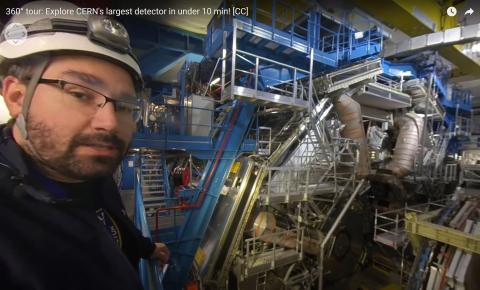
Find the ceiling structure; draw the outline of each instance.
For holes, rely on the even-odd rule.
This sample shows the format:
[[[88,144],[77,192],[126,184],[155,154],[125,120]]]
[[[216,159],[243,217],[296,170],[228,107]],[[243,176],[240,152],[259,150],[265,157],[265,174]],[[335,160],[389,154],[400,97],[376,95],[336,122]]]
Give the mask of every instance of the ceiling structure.
[[[209,8],[214,9],[220,7],[222,0],[167,0],[161,1],[147,0],[137,4],[135,7],[146,8],[170,8],[178,11],[178,9],[190,9],[200,11],[195,15],[181,15],[143,16],[141,18],[147,21],[156,23],[162,26],[172,28],[200,38],[206,34],[207,27],[212,16],[202,12],[204,8]],[[371,1],[363,0],[317,0],[320,6],[333,14],[339,15],[345,11],[353,11],[358,10],[357,5],[372,16],[375,20],[382,21],[383,16],[388,18],[384,9],[384,14],[379,16],[372,12],[372,6],[362,7],[361,3],[365,1],[371,3]],[[463,1],[457,1],[457,8],[459,12],[455,20],[458,25],[467,25],[480,23],[480,1],[476,0],[467,0]],[[476,77],[468,73],[465,75],[460,74],[452,79],[453,82],[461,88],[471,90],[474,96],[479,96],[474,101],[474,107],[480,107],[480,73]],[[176,81],[176,72],[181,67],[179,64],[182,59],[191,58],[187,51],[178,54],[178,60],[169,62],[155,73],[150,73],[160,81]],[[129,8],[133,7],[131,1],[123,0],[118,1],[104,0],[72,0],[79,5],[86,7],[98,7]],[[408,36],[408,31],[403,32],[396,28],[392,27],[391,32],[394,40],[401,39]],[[480,68],[480,52],[475,52],[468,57],[462,56],[466,60],[471,58],[478,68]],[[138,51],[141,53],[152,53],[160,52],[164,56],[173,52],[165,52],[154,47]],[[20,6],[27,1],[21,0],[7,0],[1,5],[6,4],[16,6]],[[472,7],[476,13],[466,17],[463,12]],[[401,1],[403,3],[413,3],[413,9],[424,4],[413,1]],[[391,0],[385,2],[391,2],[400,3],[399,0]],[[410,23],[410,29],[418,30]],[[424,17],[429,15],[418,13],[417,14]],[[474,49],[480,49],[480,44],[478,44]],[[461,74],[463,68],[460,64],[460,72]],[[159,41],[166,43],[165,38]],[[468,52],[469,45],[464,51]],[[379,5],[374,4],[377,10]],[[389,11],[396,14],[398,11]],[[198,60],[198,56],[192,58]],[[165,70],[166,66],[170,70]],[[383,24],[389,24],[388,21]],[[2,19],[2,23],[6,20]],[[425,22],[425,20],[419,20]]]

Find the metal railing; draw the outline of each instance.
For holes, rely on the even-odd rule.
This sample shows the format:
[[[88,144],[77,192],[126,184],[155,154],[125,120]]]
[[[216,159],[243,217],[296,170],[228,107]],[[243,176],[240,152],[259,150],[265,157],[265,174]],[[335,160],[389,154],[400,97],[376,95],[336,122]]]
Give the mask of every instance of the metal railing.
[[[162,135],[176,135],[199,136],[209,136],[213,130],[222,127],[215,123],[216,110],[189,106],[165,104],[161,105],[150,104],[149,119],[150,130],[154,133],[158,133]]]
[[[460,177],[460,185],[464,182],[480,184],[480,165],[463,165],[461,166]]]
[[[163,137],[165,142],[176,140],[171,138],[172,136],[195,137],[207,137],[207,141],[201,141],[213,145],[219,132],[226,129],[225,123],[228,113],[211,109],[190,106],[172,105],[168,104],[160,105],[150,104],[155,109],[150,109],[149,115],[153,115],[149,122],[149,126],[146,130],[152,134],[156,134]],[[249,139],[256,141],[255,148],[258,148],[260,139],[260,132],[266,128],[260,129],[258,123],[251,127],[248,133]],[[261,143],[267,150],[269,148],[265,142],[262,138]],[[193,139],[184,139],[190,142],[197,142]]]
[[[273,233],[268,233],[257,236],[255,234],[255,229],[251,233],[252,237],[244,240],[243,241],[241,256],[244,260],[242,264],[242,275],[245,277],[255,274],[264,272],[275,269],[285,263],[289,264],[302,259],[303,253],[304,231],[298,228],[287,230],[279,228],[276,228]],[[288,240],[289,248],[285,247],[285,240]]]
[[[315,79],[314,83],[316,88],[320,92],[324,92],[329,93],[343,88],[347,88],[351,85],[359,82],[364,80],[373,78],[383,73],[383,67],[382,69],[381,59],[376,59],[372,60],[368,60],[361,63],[357,64],[326,74],[319,78]]]
[[[262,196],[262,201],[267,204],[274,200],[277,202],[287,202],[295,200],[329,201],[333,202],[348,188],[355,178],[356,150],[356,142],[350,139],[342,138],[335,138],[331,144],[320,144],[325,151],[306,145],[304,150],[301,155],[290,160],[291,166],[273,167],[268,168],[268,176]],[[337,170],[341,167],[345,170]]]
[[[308,200],[311,195],[320,191],[334,192],[335,188],[333,184],[328,189],[323,182],[326,178],[328,171],[320,170],[316,170],[312,168],[273,167],[269,167],[268,170],[268,175],[266,184],[265,195],[261,195],[267,205],[276,197],[280,198],[282,202],[289,202],[295,200]]]
[[[139,265],[139,272],[140,278],[144,288],[147,290],[163,290],[162,282],[164,273],[157,268],[157,262],[148,260],[141,259]],[[151,238],[150,229],[147,220],[144,206],[142,193],[140,173],[138,169],[135,175],[135,203],[134,222],[137,227],[142,233],[146,237]]]
[[[456,164],[446,164],[446,165],[439,168],[442,168],[442,177],[443,181],[449,183],[457,180],[458,172],[458,165]]]
[[[382,211],[378,209],[375,209],[374,231],[374,241],[381,243],[394,248],[398,248],[400,246],[406,241],[405,230],[405,217],[408,212],[424,213],[444,208],[450,199],[449,196],[435,201],[428,201],[430,202],[410,206],[407,204],[402,208],[392,210]]]
[[[271,154],[272,144],[272,129],[273,128],[269,127],[260,126],[258,129],[257,140],[258,148],[257,146],[257,151],[259,155],[269,156]]]
[[[267,92],[289,97],[293,100],[297,99],[308,100],[308,96],[305,93],[303,88],[298,81],[302,78],[306,78],[309,73],[308,71],[270,59],[237,49],[233,57],[235,57],[235,65],[233,68],[235,75],[234,85],[246,88],[253,89],[255,95],[251,97],[256,97],[257,92]],[[272,99],[273,103],[276,100]]]
[[[381,75],[379,75],[375,77],[376,84],[377,83],[383,85],[389,88],[390,89],[402,92],[402,82],[398,82],[396,81]]]
[[[460,116],[457,112],[455,119],[455,134],[458,135],[470,136],[471,134],[471,127],[472,129],[471,122],[472,124],[471,119],[472,118]]]

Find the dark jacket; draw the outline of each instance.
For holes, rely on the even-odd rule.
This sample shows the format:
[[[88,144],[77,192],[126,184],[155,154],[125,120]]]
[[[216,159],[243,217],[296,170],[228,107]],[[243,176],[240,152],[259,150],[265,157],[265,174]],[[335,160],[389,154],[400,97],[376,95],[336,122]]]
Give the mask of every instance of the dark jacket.
[[[36,290],[95,289],[142,289],[135,267],[140,257],[149,257],[155,246],[150,240],[143,237],[126,215],[116,186],[112,178],[97,180],[98,189],[94,196],[98,197],[97,202],[113,219],[120,230],[122,244],[121,248],[116,245],[105,225],[100,222],[91,203],[71,198],[57,199],[43,186],[32,177],[32,168],[28,164],[25,157],[11,135],[11,130],[3,125],[0,129],[0,288],[9,290],[20,289]]]

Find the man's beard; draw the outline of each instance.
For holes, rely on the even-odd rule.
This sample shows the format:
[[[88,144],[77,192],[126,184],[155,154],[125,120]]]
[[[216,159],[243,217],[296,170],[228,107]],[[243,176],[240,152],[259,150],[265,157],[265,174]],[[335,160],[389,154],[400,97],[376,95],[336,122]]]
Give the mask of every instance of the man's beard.
[[[85,134],[74,136],[63,153],[58,147],[55,131],[42,122],[37,122],[30,117],[27,123],[28,139],[36,153],[30,152],[32,158],[48,171],[52,171],[59,175],[73,179],[80,180],[88,180],[101,177],[111,176],[121,161],[126,150],[126,146],[125,142],[115,135],[107,133]],[[83,156],[75,155],[75,150],[80,146],[94,146],[97,145],[106,145],[111,146],[115,149],[116,154],[109,156]]]

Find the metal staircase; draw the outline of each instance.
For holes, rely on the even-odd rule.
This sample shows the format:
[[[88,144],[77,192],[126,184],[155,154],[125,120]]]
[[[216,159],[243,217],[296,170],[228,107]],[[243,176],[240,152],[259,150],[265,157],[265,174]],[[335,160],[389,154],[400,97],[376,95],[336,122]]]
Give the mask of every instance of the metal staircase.
[[[165,207],[165,193],[163,167],[162,160],[159,154],[149,154],[149,156],[144,156],[142,159],[141,169],[142,177],[141,181],[142,191],[144,198],[144,202],[146,206],[153,207]]]
[[[142,155],[141,160],[141,178],[140,180],[143,197],[143,202],[145,209],[148,224],[151,230],[156,229],[156,211],[160,208],[164,208],[168,205],[166,201],[167,195],[165,187],[164,165],[165,165],[160,153],[154,152],[150,152]]]

